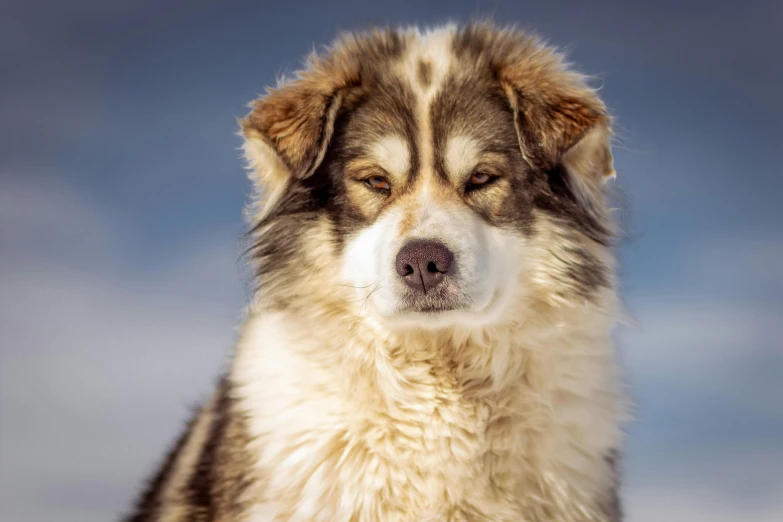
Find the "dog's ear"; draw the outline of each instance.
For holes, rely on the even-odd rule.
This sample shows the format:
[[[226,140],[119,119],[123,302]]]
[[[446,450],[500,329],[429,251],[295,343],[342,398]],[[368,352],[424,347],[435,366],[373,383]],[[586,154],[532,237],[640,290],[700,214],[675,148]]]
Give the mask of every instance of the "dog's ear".
[[[323,159],[333,133],[335,119],[347,89],[358,82],[358,71],[346,64],[327,60],[320,60],[315,56],[310,59],[307,70],[300,72],[296,79],[277,88],[268,90],[267,94],[251,104],[252,111],[240,122],[245,139],[244,151],[252,172],[251,176],[256,185],[264,190],[276,190],[292,178],[303,179],[312,175]]]
[[[536,169],[550,170],[563,165],[568,173],[568,182],[577,197],[588,206],[601,205],[605,182],[615,176],[610,145],[611,122],[604,105],[578,74],[568,71],[554,52],[520,55],[516,61],[512,52],[504,56],[502,62],[496,66],[496,74],[510,102],[521,150],[526,160]]]

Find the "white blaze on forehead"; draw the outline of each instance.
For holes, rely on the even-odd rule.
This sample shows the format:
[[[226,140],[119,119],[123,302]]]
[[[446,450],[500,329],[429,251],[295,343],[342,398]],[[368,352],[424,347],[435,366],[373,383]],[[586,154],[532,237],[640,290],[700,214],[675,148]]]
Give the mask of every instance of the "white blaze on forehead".
[[[453,136],[448,139],[444,156],[447,173],[454,178],[462,178],[468,175],[475,167],[478,162],[480,149],[477,142],[473,138],[466,136]]]
[[[377,163],[381,167],[393,177],[400,179],[405,177],[410,167],[410,151],[407,142],[401,137],[394,135],[387,135],[382,138],[372,146],[372,152],[373,158]]]
[[[407,53],[403,59],[401,73],[407,79],[410,86],[419,99],[429,102],[439,90],[450,69],[453,55],[453,38],[456,31],[456,26],[452,25],[427,31],[423,33],[417,30],[413,31],[413,36],[407,48]],[[429,80],[425,85],[419,79],[420,64],[424,64],[430,69]]]
[[[433,139],[430,109],[432,102],[440,91],[450,69],[453,57],[453,38],[456,31],[456,26],[452,25],[447,26],[425,32],[413,31],[408,48],[407,53],[400,64],[399,73],[406,81],[416,99],[416,116],[419,136],[417,145],[421,174],[426,178],[431,174],[434,163]],[[429,71],[426,82],[421,82],[420,68],[423,64]]]

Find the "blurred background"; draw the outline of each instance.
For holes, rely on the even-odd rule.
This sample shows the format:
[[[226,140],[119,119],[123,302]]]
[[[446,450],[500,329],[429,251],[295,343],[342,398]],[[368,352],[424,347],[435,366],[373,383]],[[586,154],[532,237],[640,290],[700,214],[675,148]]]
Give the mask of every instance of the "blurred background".
[[[624,298],[637,324],[619,331],[621,353],[638,411],[624,464],[626,508],[629,522],[783,521],[783,124],[783,1],[538,2],[468,1],[305,2],[122,0],[5,0],[0,8],[0,449],[0,519],[6,522],[85,522],[113,520],[124,511],[179,430],[191,407],[207,395],[229,353],[248,290],[241,264],[241,210],[250,189],[241,166],[236,121],[250,101],[281,74],[293,72],[313,46],[327,43],[337,31],[375,24],[434,23],[483,16],[532,28],[566,49],[578,68],[601,78],[603,96],[618,119],[621,140],[615,150],[618,183],[631,210],[626,221],[630,239],[622,247]]]

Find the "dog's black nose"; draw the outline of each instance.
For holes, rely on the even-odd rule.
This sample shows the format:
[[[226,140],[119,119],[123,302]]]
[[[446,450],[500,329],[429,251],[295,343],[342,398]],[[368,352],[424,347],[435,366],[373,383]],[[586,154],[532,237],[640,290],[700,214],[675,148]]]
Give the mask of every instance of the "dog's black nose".
[[[454,259],[453,253],[443,244],[435,241],[412,241],[404,246],[398,253],[396,257],[396,271],[411,288],[426,293],[439,284],[450,271],[453,265]]]

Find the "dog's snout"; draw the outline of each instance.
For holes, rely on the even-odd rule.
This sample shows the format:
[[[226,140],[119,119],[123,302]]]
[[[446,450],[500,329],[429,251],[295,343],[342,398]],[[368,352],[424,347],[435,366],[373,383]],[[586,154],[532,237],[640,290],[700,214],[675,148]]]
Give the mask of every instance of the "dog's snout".
[[[439,242],[433,241],[415,241],[407,244],[398,252],[396,259],[396,271],[411,288],[425,293],[437,286],[452,269],[454,262],[454,255],[446,246]]]

